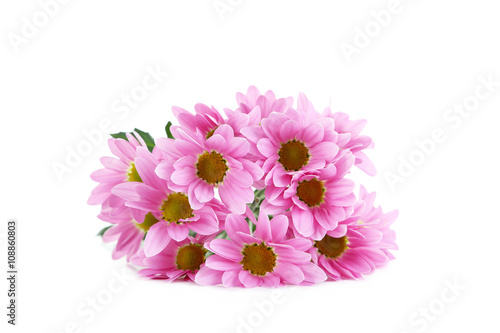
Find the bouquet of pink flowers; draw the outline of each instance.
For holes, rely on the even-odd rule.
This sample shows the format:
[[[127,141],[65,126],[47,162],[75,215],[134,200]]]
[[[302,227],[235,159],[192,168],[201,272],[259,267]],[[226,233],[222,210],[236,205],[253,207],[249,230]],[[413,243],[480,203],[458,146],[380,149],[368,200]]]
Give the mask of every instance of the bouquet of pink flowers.
[[[216,108],[195,104],[195,114],[178,107],[172,109],[180,126],[166,125],[166,137],[154,139],[147,133],[137,129],[133,132],[113,134],[108,146],[115,157],[101,157],[104,168],[92,173],[91,178],[98,183],[87,203],[102,206],[99,218],[111,224],[99,233],[105,242],[117,241],[112,256],[114,260],[124,257],[133,264],[145,268],[138,272],[145,277],[170,280],[185,279],[203,285],[223,285],[229,287],[275,287],[283,284],[310,285],[327,280],[358,279],[395,258],[389,251],[396,249],[395,234],[390,228],[397,216],[397,211],[386,213],[374,205],[375,193],[368,193],[362,185],[357,197],[354,192],[355,183],[346,177],[354,165],[370,175],[375,175],[375,168],[363,151],[374,147],[372,140],[360,133],[366,124],[366,120],[350,120],[348,115],[326,109],[320,114],[303,94],[299,95],[297,105],[293,106],[293,98],[276,98],[272,90],[261,95],[257,88],[251,86],[245,94],[237,93],[237,109],[224,109],[224,116]]]

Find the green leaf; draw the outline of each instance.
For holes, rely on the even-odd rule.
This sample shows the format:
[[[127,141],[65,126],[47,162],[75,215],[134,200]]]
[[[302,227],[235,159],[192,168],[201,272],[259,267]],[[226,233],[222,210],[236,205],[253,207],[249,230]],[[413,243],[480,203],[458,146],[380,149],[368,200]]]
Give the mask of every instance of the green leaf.
[[[103,237],[104,233],[113,226],[111,225],[112,226],[108,226],[99,231],[97,235],[95,236],[102,237]]]
[[[119,139],[117,138],[123,139],[127,141],[128,141],[128,137],[127,139],[126,134],[125,132],[118,132],[120,133],[111,134],[109,135],[113,137],[114,138]]]
[[[148,133],[135,128],[134,131],[140,135],[141,137],[145,142],[149,151],[153,151],[153,149],[155,146],[154,138]]]
[[[170,129],[170,128],[172,125],[173,124],[169,121],[166,126],[165,129],[166,133],[168,138],[173,139],[174,139],[174,137],[171,132]]]
[[[144,140],[149,151],[152,151],[155,146],[154,138],[147,132],[145,132],[136,128],[135,127],[134,132],[127,132],[133,135],[136,139],[138,139],[136,134],[137,134]],[[120,133],[110,134],[112,138],[123,139],[127,141],[128,141],[128,139],[126,135],[128,133],[124,132],[118,132]]]

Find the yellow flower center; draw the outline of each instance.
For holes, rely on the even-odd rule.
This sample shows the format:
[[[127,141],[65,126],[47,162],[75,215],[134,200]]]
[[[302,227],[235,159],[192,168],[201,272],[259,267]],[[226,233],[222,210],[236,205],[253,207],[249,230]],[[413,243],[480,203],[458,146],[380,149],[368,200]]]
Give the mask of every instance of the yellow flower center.
[[[251,274],[259,276],[265,276],[269,272],[273,272],[276,262],[277,257],[272,248],[267,246],[263,243],[259,244],[255,244],[247,245],[246,244],[242,252],[243,258],[240,264],[242,264],[244,270],[250,271]]]
[[[198,157],[198,161],[196,164],[197,172],[197,176],[205,181],[210,185],[214,185],[218,184],[222,182],[229,168],[228,168],[226,160],[224,159],[222,155],[214,151],[210,152],[205,152]]]
[[[315,178],[308,181],[304,181],[300,182],[297,188],[297,195],[301,201],[305,202],[309,207],[319,206],[323,202],[325,193],[324,182],[318,180]]]
[[[135,166],[135,163],[131,161],[130,166],[127,172],[127,181],[134,182],[142,182],[142,180]]]
[[[178,251],[176,258],[176,264],[178,269],[183,270],[195,271],[199,269],[201,265],[205,262],[205,255],[207,251],[199,244],[191,244],[180,248]]]
[[[151,227],[159,221],[159,220],[155,218],[151,212],[149,212],[145,217],[144,222],[140,223],[136,223],[136,226],[145,232],[148,232]]]
[[[296,171],[300,170],[303,166],[307,165],[309,158],[309,151],[303,142],[294,139],[286,143],[282,143],[280,149],[278,153],[280,157],[279,161],[283,166],[286,171]]]
[[[326,236],[320,241],[316,241],[314,246],[317,248],[319,253],[325,255],[326,257],[335,259],[341,256],[348,248],[348,241],[346,236],[341,237],[339,238],[335,238],[328,235],[324,235]]]
[[[161,209],[163,213],[163,217],[165,221],[172,223],[180,223],[179,220],[188,218],[193,217],[193,210],[190,205],[188,198],[185,194],[182,193],[172,192],[163,203]]]
[[[214,133],[217,128],[217,127],[207,132],[206,139],[208,139],[213,136]]]

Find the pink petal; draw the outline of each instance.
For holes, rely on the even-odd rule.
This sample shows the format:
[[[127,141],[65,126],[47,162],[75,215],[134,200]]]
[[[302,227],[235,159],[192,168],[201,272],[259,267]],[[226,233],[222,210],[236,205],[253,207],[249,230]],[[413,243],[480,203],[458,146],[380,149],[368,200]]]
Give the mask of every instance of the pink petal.
[[[278,287],[281,281],[280,276],[274,273],[267,273],[262,279],[261,287],[273,288]]]
[[[185,239],[186,239],[189,234],[189,230],[187,226],[184,224],[170,223],[167,228],[169,236],[176,241],[181,241]]]
[[[249,142],[245,139],[236,137],[238,138],[233,138],[228,141],[226,146],[225,153],[231,155],[231,156],[236,158],[240,157],[244,157],[248,152],[250,148]]]
[[[128,183],[124,183],[116,185],[111,191],[114,195],[118,196],[128,201],[137,201],[141,200],[141,199],[136,190],[137,185],[142,185],[141,183],[131,182],[126,182]]]
[[[222,276],[222,284],[226,287],[241,287],[243,286],[239,279],[239,271],[225,271]]]
[[[214,197],[214,190],[212,186],[203,181],[199,181],[196,183],[192,183],[195,185],[194,188],[194,194],[199,201],[202,202],[207,202],[213,199]]]
[[[301,251],[305,251],[309,250],[312,246],[312,244],[311,240],[303,238],[294,238],[288,240],[282,241],[282,244],[288,245],[294,247],[296,250]]]
[[[320,207],[319,207],[315,210],[314,215],[316,219],[322,227],[328,230],[332,230],[333,229],[337,226],[337,222],[330,218],[328,212],[324,209]]]
[[[306,237],[310,237],[314,233],[313,218],[312,213],[308,210],[304,210],[297,207],[292,207],[292,217],[294,225],[297,230],[302,236]]]
[[[331,142],[322,142],[315,146],[314,146],[310,149],[311,151],[311,155],[315,157],[330,161],[336,156],[339,150],[339,148],[335,143]]]
[[[226,141],[221,135],[217,134],[213,134],[206,142],[206,145],[209,150],[214,150],[218,152],[224,152],[226,148],[227,143]]]
[[[293,264],[286,262],[279,262],[276,268],[275,267],[275,272],[281,277],[283,281],[292,284],[298,284],[302,282],[305,278],[304,274],[300,268]]]
[[[171,177],[171,181],[178,185],[185,186],[190,185],[192,181],[196,178],[195,169],[186,167],[187,168],[177,169],[172,173]]]
[[[223,273],[222,271],[213,270],[206,266],[203,266],[197,273],[195,278],[195,282],[198,284],[203,285],[214,285],[221,284],[222,277]]]
[[[226,124],[220,126],[214,131],[214,135],[218,134],[222,136],[227,142],[229,139],[234,137],[234,131],[232,127]]]
[[[113,170],[105,169],[100,169],[95,171],[90,175],[91,179],[97,182],[106,183],[117,183],[121,182],[126,181],[127,177],[124,171],[120,172],[120,173]]]
[[[224,182],[219,188],[219,194],[222,201],[226,206],[228,210],[234,213],[240,214],[244,214],[246,210],[246,204],[252,202],[254,198],[254,194],[251,187],[243,188],[234,186],[229,182]]]
[[[247,223],[244,218],[240,215],[234,214],[228,214],[225,223],[226,231],[229,237],[234,241],[240,244],[244,243],[242,239],[237,232],[249,233],[249,227]]]
[[[309,263],[302,266],[301,267],[305,277],[305,281],[316,283],[322,282],[326,280],[327,276],[323,270],[315,264],[313,263]]]
[[[253,275],[249,272],[245,270],[241,270],[239,274],[239,279],[244,286],[247,287],[251,288],[255,287],[259,285],[260,281],[259,277]]]
[[[241,247],[234,242],[230,240],[226,239],[215,239],[210,242],[210,249],[218,255],[224,258],[237,262],[241,261],[243,257],[241,251],[242,251]]]
[[[129,165],[123,161],[113,157],[109,157],[105,156],[106,157],[101,157],[100,161],[106,169],[115,170],[113,171],[121,172],[125,171],[128,169]]]
[[[327,188],[328,196],[331,197],[336,197],[336,198],[340,197],[345,196],[353,192],[355,185],[353,181],[349,179],[341,179],[339,180],[334,182]]]
[[[304,128],[303,132],[302,137],[301,139],[305,142],[307,146],[311,147],[319,143],[323,140],[324,134],[324,129],[321,125],[314,123],[313,123],[308,126]]]
[[[271,237],[272,242],[279,243],[282,241],[286,234],[288,230],[289,222],[287,217],[283,215],[277,215],[273,217],[273,218],[270,222],[272,236]]]
[[[211,255],[211,256],[207,258],[206,263],[205,263],[207,267],[217,270],[222,271],[237,270],[241,269],[242,265],[237,262],[232,261],[224,258],[218,255]]]
[[[257,144],[257,148],[259,149],[260,153],[267,157],[275,156],[278,152],[278,147],[274,146],[268,138],[263,138],[259,140]]]
[[[144,244],[144,251],[145,255],[149,257],[154,256],[161,252],[169,243],[171,239],[169,235],[167,229],[167,224],[160,222],[153,225],[149,230],[146,236]]]
[[[198,220],[190,222],[188,224],[189,229],[199,234],[204,235],[209,235],[214,233],[218,231],[219,229],[218,225],[217,220],[215,220],[210,217],[205,216],[201,216]]]
[[[267,214],[261,211],[259,215],[259,217],[258,221],[254,235],[257,238],[259,238],[264,241],[270,241],[272,236],[271,235],[271,227],[269,219]]]
[[[362,152],[356,152],[356,166],[366,173],[371,176],[375,176],[377,173],[375,166],[367,156],[367,155]]]
[[[273,246],[276,253],[280,259],[291,263],[298,264],[304,264],[311,261],[311,255],[308,253],[301,251],[297,251],[293,249],[287,247]]]
[[[342,178],[347,174],[348,174],[353,165],[354,165],[355,159],[354,155],[350,154],[348,154],[343,156],[340,160],[335,163],[337,170],[337,176],[335,177]]]
[[[280,130],[280,136],[281,140],[285,143],[293,139],[295,139],[296,136],[299,132],[299,126],[297,122],[293,120],[287,120],[282,126]]]
[[[235,169],[231,169],[228,173],[228,177],[229,177],[231,182],[233,182],[236,186],[241,187],[248,187],[252,186],[253,182],[253,179],[249,172],[242,170],[234,168]]]
[[[371,272],[372,269],[370,265],[361,257],[356,255],[356,254],[346,251],[346,253],[343,253],[341,259],[343,259],[339,263],[344,267],[352,272],[356,272],[358,273],[365,274]]]

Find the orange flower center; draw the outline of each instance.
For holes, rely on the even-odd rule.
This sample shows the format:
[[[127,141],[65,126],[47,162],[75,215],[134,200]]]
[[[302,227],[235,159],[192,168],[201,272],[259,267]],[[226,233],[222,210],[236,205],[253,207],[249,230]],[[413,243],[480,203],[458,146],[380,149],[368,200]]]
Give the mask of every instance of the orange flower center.
[[[198,157],[198,161],[196,164],[197,172],[197,176],[205,181],[211,185],[216,185],[222,182],[229,168],[228,168],[226,160],[224,159],[222,155],[214,151],[210,152],[205,152]]]
[[[135,166],[135,163],[131,161],[130,166],[127,172],[127,181],[134,182],[142,182],[142,180]]]
[[[148,232],[151,227],[159,221],[159,220],[155,218],[151,212],[147,213],[144,220],[142,223],[136,223],[137,228],[138,227],[145,232]]]
[[[183,270],[188,270],[193,272],[199,269],[201,265],[205,262],[205,255],[207,251],[199,244],[191,244],[179,248],[176,258],[176,264],[178,269]]]
[[[279,161],[283,166],[286,171],[297,171],[307,164],[309,160],[309,151],[303,142],[294,139],[286,143],[282,143],[280,149],[278,153],[280,157]]]
[[[324,235],[326,236],[320,241],[316,241],[314,246],[317,248],[319,253],[325,255],[326,257],[335,259],[341,256],[348,248],[348,241],[346,236],[341,237],[339,238],[335,238],[328,235]]]
[[[277,257],[272,248],[267,246],[263,243],[259,244],[246,245],[242,251],[243,257],[242,261],[240,262],[243,266],[244,270],[250,271],[251,274],[259,276],[265,276],[269,272],[273,272],[276,262]]]
[[[308,181],[301,181],[297,188],[297,195],[301,201],[305,202],[309,207],[319,206],[323,202],[325,193],[324,182],[318,180],[315,178]]]
[[[214,133],[217,128],[217,127],[207,132],[206,139],[208,139],[213,136]]]
[[[163,213],[163,217],[165,221],[172,223],[180,223],[179,220],[188,218],[193,217],[193,210],[190,205],[188,198],[185,194],[182,193],[172,192],[163,203],[161,209]]]

